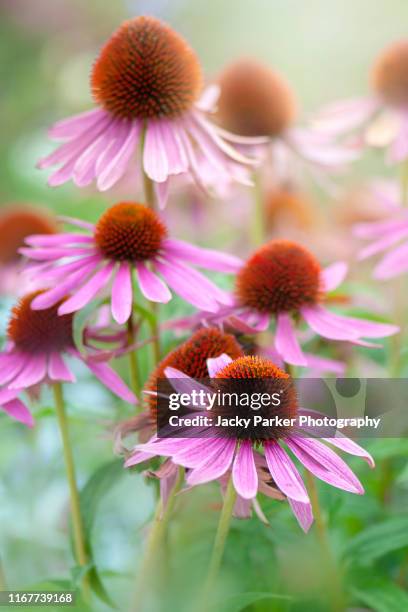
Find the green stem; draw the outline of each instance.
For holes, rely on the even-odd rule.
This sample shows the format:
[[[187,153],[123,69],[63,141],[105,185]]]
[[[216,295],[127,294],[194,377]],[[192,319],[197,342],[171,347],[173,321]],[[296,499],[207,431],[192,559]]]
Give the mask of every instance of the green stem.
[[[203,591],[202,602],[208,603],[208,597],[212,594],[215,581],[218,574],[224,552],[227,537],[230,527],[234,505],[236,499],[236,495],[231,476],[228,483],[224,498],[223,506],[221,512],[215,539],[208,571]]]
[[[70,494],[70,500],[74,542],[77,564],[81,566],[86,566],[88,561],[80,507],[79,493],[77,487],[74,462],[69,436],[68,425],[64,403],[61,383],[53,383],[53,390],[55,405],[63,446],[63,453]],[[86,574],[83,579],[84,592],[89,594],[89,579]]]
[[[4,569],[1,557],[0,560],[0,593],[7,590],[7,584]]]
[[[253,193],[253,208],[251,218],[252,221],[251,226],[251,239],[253,247],[257,247],[263,244],[265,240],[265,230],[264,207],[263,195],[259,173],[256,170],[253,175],[254,184]]]
[[[176,496],[180,489],[184,478],[184,469],[179,466],[177,479],[169,495],[166,506],[164,510],[161,498],[158,502],[152,526],[150,531],[142,561],[137,578],[132,610],[134,612],[140,612],[142,609],[143,601],[146,594],[146,588],[149,582],[149,577],[159,549],[162,546],[167,529],[168,523],[173,511],[176,499]]]
[[[343,612],[345,609],[345,604],[338,572],[331,548],[326,525],[321,509],[315,479],[313,475],[307,471],[306,474],[306,480],[312,506],[318,537],[323,558],[327,571],[329,582],[329,593],[331,605],[330,608],[333,612]]]
[[[133,350],[128,353],[131,387],[136,396],[139,397],[140,394],[141,384],[138,362],[136,351]],[[127,329],[128,345],[131,346],[135,341],[135,331],[134,327],[133,315],[132,313],[127,323]]]

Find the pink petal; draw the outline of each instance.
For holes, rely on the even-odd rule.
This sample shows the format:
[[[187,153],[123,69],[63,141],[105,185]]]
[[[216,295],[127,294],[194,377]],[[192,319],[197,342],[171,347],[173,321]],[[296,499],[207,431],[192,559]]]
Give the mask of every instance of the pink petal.
[[[209,374],[211,378],[215,377],[217,373],[233,361],[227,354],[223,353],[219,357],[213,358],[208,358],[206,361]]]
[[[71,313],[81,309],[91,301],[96,295],[108,282],[114,267],[114,262],[110,262],[102,268],[89,280],[70,298],[61,305],[58,310],[59,315]]]
[[[318,355],[308,353],[304,353],[306,360],[308,368],[322,372],[332,372],[340,376],[344,375],[346,368],[346,363],[328,358],[318,356]]]
[[[31,306],[32,310],[39,310],[51,307],[67,296],[71,291],[81,285],[81,284],[89,275],[89,274],[95,270],[95,261],[93,258],[90,263],[84,263],[80,269],[68,276],[67,280],[58,284],[53,288],[39,295],[32,301]]]
[[[203,463],[199,466],[193,469],[189,474],[187,478],[187,483],[192,486],[205,483],[217,479],[225,473],[230,467],[234,454],[236,443],[235,439],[220,439],[217,448],[210,453],[208,453]]]
[[[45,378],[46,372],[47,360],[45,354],[31,355],[27,362],[18,376],[11,381],[8,385],[8,389],[18,389],[27,388],[40,382]]]
[[[327,292],[332,291],[338,287],[343,281],[347,274],[348,270],[348,265],[344,262],[336,262],[323,270],[321,274],[322,285],[322,289]]]
[[[352,340],[358,338],[358,333],[347,324],[343,324],[342,320],[338,318],[338,316],[328,311],[321,306],[315,306],[311,307],[304,307],[301,309],[301,313],[308,324],[316,333],[326,338],[334,340]]]
[[[245,499],[251,499],[256,496],[258,487],[258,477],[253,454],[252,443],[248,440],[242,442],[237,452],[232,469],[233,484],[238,494]]]
[[[313,515],[312,507],[310,503],[302,503],[288,498],[288,501],[297,520],[299,524],[305,533],[307,533],[313,523],[314,518]]]
[[[165,376],[170,380],[174,389],[180,394],[185,393],[189,394],[193,391],[199,391],[201,390],[205,393],[210,393],[210,389],[204,385],[195,380],[179,370],[172,367],[166,367],[164,371]],[[202,409],[206,409],[206,403],[202,404],[197,402],[195,406]]]
[[[289,314],[281,313],[277,317],[277,321],[275,341],[275,345],[276,349],[285,362],[306,367],[307,362],[298,342],[293,328],[291,319]]]
[[[364,490],[360,482],[344,461],[336,454],[318,440],[302,438],[286,438],[285,442],[290,449],[302,464],[311,472],[320,479],[338,488],[357,494],[363,494]]]
[[[376,267],[373,275],[375,279],[384,280],[392,278],[404,273],[408,270],[408,243],[404,243],[387,254]]]
[[[165,280],[171,288],[185,300],[200,309],[209,312],[216,312],[219,307],[213,295],[207,293],[200,281],[203,277],[201,275],[199,280],[195,274],[190,274],[190,272],[195,272],[190,269],[182,269],[180,263],[177,267],[172,264],[156,260],[155,265],[156,269],[162,274]]]
[[[118,324],[123,324],[131,317],[133,296],[132,291],[132,284],[131,269],[128,262],[121,262],[118,270],[113,281],[111,303],[112,316]]]
[[[104,363],[99,363],[88,360],[83,360],[86,365],[99,380],[116,395],[125,401],[131,404],[137,404],[138,400],[131,390],[129,389],[118,375],[110,366]]]
[[[34,424],[34,420],[33,417],[28,409],[22,401],[18,399],[14,399],[2,405],[2,407],[9,416],[31,428]]]
[[[112,157],[110,161],[98,175],[97,184],[99,191],[106,191],[111,187],[122,177],[126,170],[130,159],[136,149],[141,129],[141,125],[138,121],[134,120],[128,129],[129,129],[127,136],[118,152]]]
[[[186,172],[188,169],[188,159],[178,133],[177,129],[174,129],[172,121],[162,120],[156,124],[156,128],[158,131],[166,153],[168,165],[168,175],[174,175]]]
[[[169,169],[166,151],[159,125],[159,121],[151,120],[147,122],[143,153],[143,166],[146,173],[154,182],[162,182],[166,180],[169,173]]]
[[[106,114],[106,112],[100,108],[96,108],[59,121],[54,124],[48,133],[51,138],[62,139],[70,139],[75,138],[98,122],[102,116]]]
[[[327,442],[348,453],[357,456],[359,456],[366,460],[370,467],[373,468],[375,467],[375,463],[373,457],[363,448],[352,440],[344,436],[338,432],[336,437],[324,438]]]
[[[408,236],[408,224],[405,227],[394,230],[377,240],[372,243],[361,250],[358,255],[358,260],[363,260],[376,254],[389,248],[402,239]]]
[[[38,260],[52,260],[60,258],[87,255],[92,255],[94,251],[93,247],[83,247],[85,248],[68,246],[64,248],[20,248],[19,252],[31,259]]]
[[[59,246],[63,244],[72,244],[93,243],[94,239],[93,237],[86,234],[65,233],[67,234],[60,233],[55,235],[39,234],[31,235],[24,238],[25,243],[31,246],[46,247]]]
[[[379,338],[391,336],[399,332],[400,328],[395,325],[380,323],[359,318],[337,315],[338,321],[342,321],[345,325],[349,325],[354,328],[355,332],[358,337],[373,338]]]
[[[125,461],[124,466],[126,468],[131,467],[138,464],[146,461],[151,459],[151,458],[155,457],[155,454],[150,453],[146,452],[137,451],[133,454]]]
[[[270,472],[279,489],[293,500],[305,503],[309,503],[309,499],[297,469],[285,451],[281,448],[277,442],[268,442],[264,447],[266,461]]]
[[[223,444],[220,438],[213,439],[209,438],[202,439],[198,438],[193,438],[190,445],[188,445],[173,454],[172,461],[187,468],[194,468],[203,464],[208,457],[214,450],[218,451]]]
[[[404,113],[399,113],[400,125],[395,139],[391,144],[388,157],[391,163],[399,163],[405,160],[408,156],[408,116],[406,112],[402,112]]]
[[[351,130],[366,122],[379,106],[378,101],[372,98],[356,98],[333,103],[322,109],[319,113],[313,120],[313,125],[315,129],[320,131],[329,135],[337,135]]]
[[[142,262],[136,262],[136,268],[140,290],[147,299],[155,302],[166,303],[170,300],[172,296],[166,284]]]
[[[66,365],[62,357],[59,352],[55,352],[50,355],[49,359],[48,368],[48,375],[51,380],[60,381],[75,382],[76,378]]]
[[[180,240],[170,239],[166,239],[163,244],[165,251],[183,260],[197,265],[204,268],[223,272],[237,272],[243,265],[242,260],[237,257],[214,250],[206,249],[201,248]]]
[[[158,204],[158,207],[161,211],[165,209],[168,200],[169,192],[169,179],[163,182],[154,184],[155,188],[155,192]]]
[[[14,352],[16,353],[12,352],[4,355],[5,359],[0,368],[0,384],[4,384],[16,377],[19,373],[24,367],[30,356],[25,354]]]

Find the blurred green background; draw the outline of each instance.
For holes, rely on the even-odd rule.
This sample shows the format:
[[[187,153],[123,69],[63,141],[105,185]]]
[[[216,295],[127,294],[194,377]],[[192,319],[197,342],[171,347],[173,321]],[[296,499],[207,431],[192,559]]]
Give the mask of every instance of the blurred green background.
[[[119,2],[60,0],[0,0],[0,34],[1,69],[0,92],[0,205],[22,202],[48,207],[57,212],[95,220],[113,196],[75,189],[71,184],[55,189],[46,187],[46,174],[35,169],[35,161],[53,148],[45,133],[52,121],[89,108],[91,102],[88,84],[89,69],[100,46],[123,19],[142,13],[160,16],[183,34],[197,51],[209,79],[228,61],[240,55],[255,55],[284,73],[296,92],[305,116],[329,100],[368,93],[368,72],[373,58],[384,45],[407,34],[408,4],[405,0],[212,0],[162,0]],[[0,416],[0,554],[8,587],[18,589],[47,584],[50,588],[72,579],[72,557],[67,544],[67,494],[60,442],[50,399],[44,396],[41,406],[34,407],[38,426],[31,431]],[[368,494],[359,498],[323,485],[319,489],[336,557],[343,562],[350,605],[388,612],[408,609],[405,581],[408,569],[407,469],[408,445],[406,441],[391,440],[370,442],[380,468],[373,472],[356,460],[349,461],[365,484]],[[94,555],[102,580],[119,609],[124,609],[154,506],[154,489],[137,473],[125,473],[113,457],[111,435],[114,422],[129,416],[132,408],[117,401],[81,370],[79,384],[66,390],[79,480],[82,487],[98,468],[98,489],[89,508]],[[261,504],[272,525],[266,527],[257,520],[234,521],[219,587],[227,611],[250,610],[326,610],[327,577],[314,530],[304,537],[286,505],[263,500]],[[176,518],[169,537],[171,585],[162,593],[157,583],[150,610],[190,610],[205,568],[218,516],[220,497],[215,484],[180,496]],[[388,173],[376,155],[354,167],[348,181],[376,172]],[[384,500],[384,477],[392,481]],[[100,601],[96,600],[94,610],[109,609]],[[258,593],[245,604],[244,592]],[[1,312],[3,332],[7,315],[5,306]]]

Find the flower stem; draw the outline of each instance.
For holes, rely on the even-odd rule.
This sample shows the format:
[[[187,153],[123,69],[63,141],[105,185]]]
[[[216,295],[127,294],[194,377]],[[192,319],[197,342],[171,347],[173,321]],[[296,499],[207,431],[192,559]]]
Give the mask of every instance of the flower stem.
[[[137,353],[133,350],[128,353],[131,387],[136,396],[138,397],[140,393],[141,385],[139,369],[138,364]],[[135,341],[135,333],[133,317],[133,312],[127,322],[127,327],[128,345],[131,346]]]
[[[0,593],[7,590],[7,584],[5,574],[1,557],[0,558]]]
[[[317,530],[318,538],[324,562],[326,564],[329,582],[329,594],[331,601],[331,605],[330,609],[334,612],[341,612],[345,610],[345,605],[341,583],[335,561],[333,557],[325,521],[321,509],[315,479],[313,475],[307,471],[306,476],[307,486],[311,501]]]
[[[263,196],[260,177],[258,172],[256,170],[253,175],[254,184],[253,193],[253,207],[251,219],[251,241],[253,246],[256,247],[262,245],[265,240],[265,230],[264,207]]]
[[[63,446],[63,452],[70,495],[70,501],[76,559],[80,566],[86,566],[88,562],[84,533],[80,509],[80,505],[79,494],[76,481],[75,469],[69,436],[68,425],[64,403],[61,383],[53,383],[53,390],[55,405]],[[85,594],[89,594],[89,579],[86,574],[83,579],[83,586]]]
[[[154,563],[158,550],[162,546],[167,529],[168,523],[173,511],[177,494],[181,487],[184,476],[184,469],[179,466],[177,479],[169,495],[165,509],[163,505],[161,498],[158,502],[152,526],[148,538],[146,547],[137,578],[134,596],[134,606],[130,609],[134,612],[141,612],[142,606],[152,567]]]
[[[213,547],[211,558],[201,600],[205,606],[208,602],[208,597],[212,595],[215,580],[217,576],[220,567],[231,522],[233,510],[236,498],[236,493],[233,484],[231,475],[229,480],[225,494],[216,535]]]

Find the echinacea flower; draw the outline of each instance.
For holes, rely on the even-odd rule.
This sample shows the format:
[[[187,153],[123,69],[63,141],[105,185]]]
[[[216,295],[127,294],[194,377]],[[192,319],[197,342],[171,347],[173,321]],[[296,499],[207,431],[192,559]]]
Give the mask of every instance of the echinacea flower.
[[[153,17],[139,16],[123,23],[105,44],[93,66],[91,76],[91,90],[97,108],[56,123],[50,130],[50,137],[65,141],[63,145],[39,162],[39,168],[58,167],[48,180],[50,186],[57,186],[71,179],[80,188],[95,181],[98,189],[104,191],[115,185],[130,166],[137,168],[138,155],[145,174],[154,182],[160,207],[164,206],[167,198],[169,178],[176,175],[187,174],[205,188],[208,182],[208,168],[211,168],[211,178],[218,177],[221,182],[235,180],[248,183],[244,176],[246,166],[255,162],[234,148],[233,143],[256,143],[257,139],[238,138],[212,124],[206,115],[213,105],[214,90],[209,90],[199,99],[202,88],[201,68],[197,57],[185,41],[167,25]],[[141,142],[144,150],[139,151]]]
[[[374,269],[373,276],[375,279],[382,280],[390,279],[400,275],[408,271],[408,210],[400,205],[397,197],[392,197],[391,194],[387,194],[386,204],[388,209],[388,214],[386,218],[376,221],[355,224],[351,230],[356,237],[370,241],[369,244],[359,251],[358,258],[363,260],[378,254],[386,252]]]
[[[167,284],[182,298],[195,306],[214,312],[218,310],[220,304],[230,304],[230,296],[185,262],[209,269],[227,272],[234,272],[242,265],[238,258],[212,250],[199,248],[182,241],[167,238],[167,228],[156,213],[142,204],[131,202],[121,202],[109,208],[95,225],[78,220],[67,220],[73,224],[86,229],[87,233],[60,234],[54,237],[37,235],[29,237],[26,242],[31,248],[21,248],[21,253],[33,259],[44,263],[30,270],[45,281],[52,279],[56,286],[40,295],[33,302],[32,307],[36,309],[49,308],[61,300],[68,292],[72,295],[60,305],[58,311],[60,315],[77,312],[97,296],[110,294],[113,319],[119,323],[125,323],[131,315],[133,299],[132,274],[136,271],[138,284],[142,293],[149,301],[165,303],[172,298]],[[157,272],[163,277],[164,281],[159,278]]]
[[[138,462],[140,455],[148,454],[170,457],[173,463],[188,468],[187,485],[194,486],[219,479],[231,470],[233,484],[238,495],[245,500],[255,499],[260,487],[259,470],[267,468],[273,481],[286,496],[302,528],[307,532],[313,520],[310,500],[299,471],[281,444],[285,444],[303,466],[318,478],[335,487],[357,494],[364,494],[363,486],[344,461],[324,443],[314,438],[303,437],[295,428],[271,424],[260,428],[253,424],[250,428],[227,427],[223,436],[219,434],[218,427],[208,428],[204,437],[153,437],[149,442],[135,446],[134,455],[129,458],[128,465]],[[267,359],[251,356],[240,357],[234,360],[224,354],[219,357],[207,360],[208,372],[211,378],[211,392],[237,393],[236,383],[247,381],[246,392],[266,393],[270,396],[284,385],[286,389],[278,406],[263,406],[257,413],[272,424],[272,417],[296,420],[297,416],[308,412],[298,406],[296,391],[290,376]],[[328,443],[348,453],[363,457],[372,468],[375,462],[366,451],[354,442],[342,435],[323,439]],[[251,407],[245,406],[231,406],[227,401],[214,404],[211,414],[214,423],[219,417],[228,419],[235,416],[250,416]],[[164,371],[174,388],[180,382],[184,392],[197,390],[198,383],[179,370],[169,367]]]
[[[22,274],[22,257],[18,249],[24,245],[24,239],[31,234],[55,234],[58,230],[56,222],[51,215],[39,208],[20,204],[5,206],[0,213],[0,295],[21,295],[31,289]]]
[[[363,146],[387,149],[387,160],[391,163],[399,163],[408,157],[408,40],[404,39],[393,44],[382,51],[374,63],[371,73],[371,85],[373,92],[371,96],[339,101],[331,104],[321,110],[314,119],[314,128],[323,134],[330,136],[350,135],[360,147]]]
[[[235,304],[231,307],[222,307],[215,315],[199,313],[189,318],[190,324],[198,320],[220,323],[224,321],[244,333],[255,333],[267,330],[271,320],[276,320],[275,339],[274,347],[278,354],[286,363],[307,367],[308,359],[301,349],[295,330],[295,326],[302,318],[312,331],[324,338],[372,346],[363,339],[379,338],[393,335],[399,331],[398,326],[337,314],[326,308],[327,293],[335,289],[340,285],[347,273],[347,265],[343,262],[337,262],[323,270],[312,253],[298,243],[277,239],[267,243],[255,251],[237,273],[235,287]]]
[[[23,391],[35,394],[42,384],[52,384],[56,382],[75,382],[75,377],[64,358],[73,357],[86,365],[89,369],[106,387],[123,400],[135,404],[137,399],[111,367],[105,362],[106,355],[93,346],[88,356],[79,352],[74,343],[73,332],[73,314],[59,316],[57,311],[63,300],[49,308],[40,311],[31,309],[32,302],[44,293],[38,290],[23,297],[12,310],[7,332],[7,343],[5,349],[0,355],[0,406],[11,416],[29,426],[33,426],[33,419],[27,407],[19,397]]]
[[[324,172],[341,169],[344,165],[356,159],[356,151],[351,147],[342,146],[333,142],[330,136],[296,125],[297,103],[293,92],[284,78],[272,69],[258,61],[250,58],[241,58],[226,67],[219,77],[217,82],[220,87],[220,96],[217,104],[219,123],[228,130],[248,137],[263,136],[268,137],[268,147],[260,145],[266,159],[270,154],[273,171],[281,181],[293,178],[294,167],[305,160],[316,177],[323,179]]]

